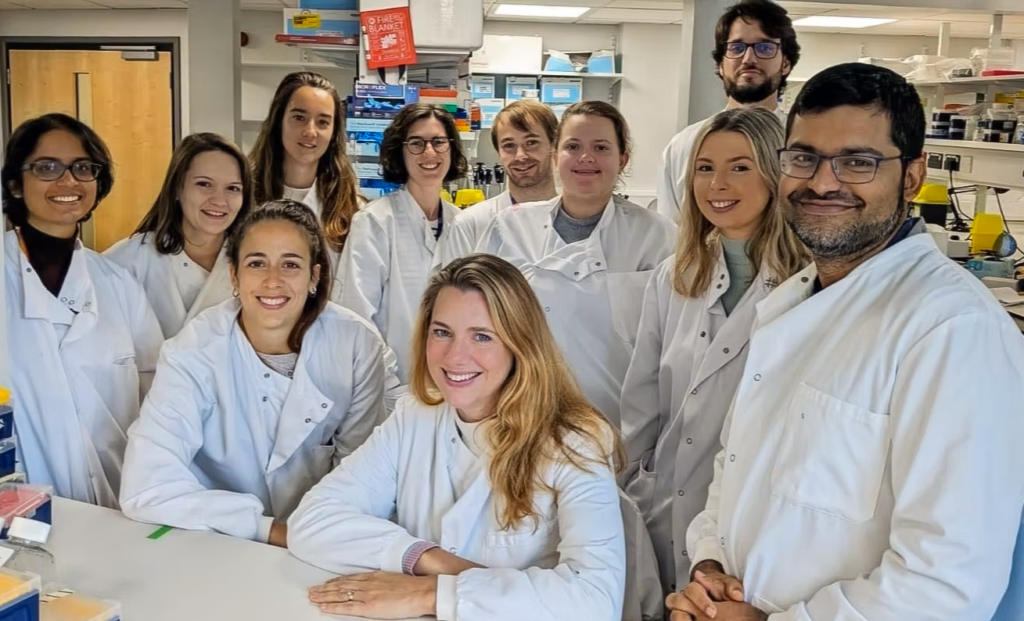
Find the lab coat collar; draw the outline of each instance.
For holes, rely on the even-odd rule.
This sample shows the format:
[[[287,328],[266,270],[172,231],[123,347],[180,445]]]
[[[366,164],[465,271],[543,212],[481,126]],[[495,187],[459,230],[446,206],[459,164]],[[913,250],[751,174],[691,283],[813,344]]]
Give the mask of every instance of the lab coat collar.
[[[931,235],[912,234],[901,242],[887,248],[865,261],[844,278],[814,295],[814,301],[826,304],[835,303],[835,297],[843,294],[848,287],[865,278],[873,278],[878,270],[902,271],[903,267],[915,263],[922,255],[932,252],[940,252]],[[813,263],[781,285],[757,307],[758,327],[766,325],[797,305],[810,299],[814,292],[814,283],[818,276],[816,265]]]
[[[185,309],[182,301],[182,308],[186,315],[185,324],[204,310],[212,305],[206,301],[211,295],[219,298],[226,289],[231,289],[229,261],[227,254],[227,244],[225,243],[222,247],[215,264],[202,288],[189,309]]]
[[[593,274],[607,270],[607,262],[602,243],[603,234],[618,216],[617,210],[627,210],[633,207],[628,203],[619,204],[613,196],[607,203],[602,215],[591,235],[586,239],[569,244],[564,241],[554,228],[554,221],[562,207],[562,197],[552,199],[549,214],[548,235],[545,246],[545,255],[536,264],[536,268],[557,272],[575,282],[581,281]]]
[[[310,358],[315,343],[323,340],[318,319],[306,333],[289,388],[281,409],[274,446],[266,471],[268,475],[284,465],[333,409],[334,402],[325,396],[315,384],[309,374]],[[255,374],[263,371],[265,367],[236,320],[232,329],[232,338],[238,345],[239,351],[247,362],[249,373]],[[251,398],[257,398],[256,391],[251,390]],[[236,300],[236,307],[241,308]]]
[[[77,315],[76,321],[72,323],[73,327],[66,336],[64,340],[74,340],[96,322],[98,301],[88,268],[86,255],[87,251],[79,240],[77,240],[70,265],[59,295],[55,298],[43,284],[23,250],[18,252],[20,271],[24,288],[24,316],[29,319],[43,319],[53,322],[59,318],[55,316],[55,304],[65,307]],[[18,244],[18,239],[15,235],[14,243]]]
[[[442,519],[442,530],[446,533],[463,533],[466,539],[479,524],[488,522],[484,512],[491,508],[491,497],[493,490],[488,478],[486,463],[463,496],[457,499]],[[455,420],[457,414],[454,408],[446,404],[441,404],[439,415],[443,417],[442,432],[442,440],[447,452],[447,467],[450,471],[457,466],[457,452],[462,445]],[[460,541],[456,545],[464,545],[466,541]],[[456,478],[449,475],[450,480]]]

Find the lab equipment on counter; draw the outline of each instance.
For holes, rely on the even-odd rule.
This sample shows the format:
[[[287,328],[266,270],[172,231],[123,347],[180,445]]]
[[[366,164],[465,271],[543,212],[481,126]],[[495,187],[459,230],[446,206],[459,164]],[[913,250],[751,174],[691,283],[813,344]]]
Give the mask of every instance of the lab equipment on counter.
[[[1014,278],[1015,268],[1013,258],[985,257],[974,257],[967,261],[965,267],[973,274],[980,279],[988,277],[1005,278]]]
[[[16,441],[12,438],[0,440],[0,478],[6,477],[15,473],[16,469]]]
[[[944,228],[948,222],[948,217],[953,208],[947,189],[943,184],[927,183],[922,185],[921,189],[911,203],[911,208],[916,210],[925,223],[938,225]]]
[[[118,621],[122,614],[121,606],[118,602],[94,599],[78,593],[70,589],[53,586],[47,586],[44,593],[40,598],[40,621]]]
[[[31,485],[26,483],[10,482],[0,484],[0,519],[3,523],[0,527],[0,539],[8,537],[8,527],[13,524],[14,518],[26,518],[52,525],[52,503],[53,491],[52,486],[44,485]]]
[[[41,578],[37,575],[0,568],[0,621],[39,621],[40,601]]]
[[[3,568],[36,574],[46,583],[56,579],[56,562],[52,553],[45,547],[51,528],[49,524],[25,518],[15,517],[8,531],[8,538],[0,543],[0,564]]]

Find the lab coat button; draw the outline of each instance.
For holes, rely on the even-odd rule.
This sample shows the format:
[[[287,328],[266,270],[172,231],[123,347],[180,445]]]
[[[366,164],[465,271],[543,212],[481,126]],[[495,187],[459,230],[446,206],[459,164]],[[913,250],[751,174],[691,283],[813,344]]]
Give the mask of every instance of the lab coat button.
[[[265,373],[263,377],[266,379],[267,379],[271,376],[270,375],[269,373]]]
[[[550,312],[550,307],[545,307],[545,312]]]
[[[454,547],[450,547],[449,550],[449,552],[453,554],[456,553],[456,548]]]
[[[737,455],[733,454],[731,455],[730,456],[730,462],[735,462],[736,458],[736,456]]]
[[[697,395],[698,391],[697,389],[693,389],[691,392],[691,395]]]
[[[599,267],[603,264],[600,262],[596,262],[596,266]]]
[[[688,445],[692,445],[693,441],[692,438],[688,438],[687,437],[686,442]]]
[[[722,284],[720,283],[716,285],[717,290],[722,288]]]
[[[685,548],[682,552],[682,555],[685,557],[689,556],[688,555],[687,549],[686,551]]]
[[[62,303],[67,303],[67,301],[68,301],[66,297],[64,297],[60,299]]]
[[[725,540],[723,536],[720,540],[721,545],[724,547],[725,545]]]
[[[680,497],[681,497],[685,495],[685,491],[684,490],[680,490],[677,492]]]
[[[726,347],[726,348],[723,349],[723,353],[728,354],[730,351],[730,349]]]
[[[69,303],[70,305],[74,305],[75,304],[75,300],[70,300]]]
[[[26,272],[29,273],[33,272],[32,271],[32,269],[30,268],[26,268]]]
[[[702,338],[706,336],[706,332],[704,331],[703,330],[700,334],[700,338],[701,336]]]
[[[755,382],[756,381],[760,381],[762,376],[759,374],[755,374],[753,378]]]
[[[267,396],[263,396],[262,399],[263,402],[267,402],[268,401],[268,397]]]
[[[321,406],[322,409],[326,409],[328,406],[328,404],[326,403],[322,403]]]
[[[451,438],[451,443],[455,444],[456,442],[456,438],[454,437]]]
[[[805,283],[809,282],[809,278],[805,276],[801,278],[801,282],[807,284]]]
[[[312,419],[310,418],[306,418],[304,422],[308,424],[312,422]]]
[[[720,279],[724,280],[725,279],[725,275],[724,273],[720,275]]]

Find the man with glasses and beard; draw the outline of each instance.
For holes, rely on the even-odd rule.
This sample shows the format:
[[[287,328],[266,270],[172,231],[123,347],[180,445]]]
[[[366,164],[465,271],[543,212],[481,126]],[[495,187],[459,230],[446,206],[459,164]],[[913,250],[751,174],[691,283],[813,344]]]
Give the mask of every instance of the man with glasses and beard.
[[[902,77],[882,67],[852,63],[825,69],[806,84],[789,115],[779,192],[789,225],[811,251],[815,263],[778,287],[758,307],[745,371],[725,425],[707,507],[690,525],[687,537],[693,582],[666,600],[675,620],[758,621],[890,621],[989,620],[1006,592],[1024,499],[1024,339],[994,297],[968,271],[946,258],[909,209],[926,173],[923,152],[925,116],[918,94]]]
[[[715,49],[712,55],[728,99],[726,108],[760,107],[779,112],[782,124],[786,121],[777,105],[779,94],[783,91],[787,78],[799,60],[800,49],[792,23],[786,10],[770,0],[743,0],[728,9],[718,21],[715,32]],[[657,189],[657,211],[679,224],[686,169],[693,143],[706,119],[687,127],[672,138],[663,153],[663,163]]]

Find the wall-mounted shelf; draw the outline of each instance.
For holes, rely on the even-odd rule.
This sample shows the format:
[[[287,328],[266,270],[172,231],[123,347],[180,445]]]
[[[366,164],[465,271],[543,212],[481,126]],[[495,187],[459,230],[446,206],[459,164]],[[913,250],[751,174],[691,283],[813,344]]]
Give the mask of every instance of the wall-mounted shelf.
[[[931,81],[916,81],[912,84],[917,87],[936,87],[940,86],[951,87],[979,88],[984,89],[990,86],[1002,86],[1024,88],[1024,75],[1017,76],[983,76],[945,80]]]
[[[989,143],[976,141],[958,140],[926,139],[924,145],[934,147],[943,148],[974,149],[988,151],[996,151],[1014,153],[1024,155],[1024,145],[1017,144]]]
[[[241,64],[243,68],[289,69],[309,68],[332,69],[336,69],[337,65],[327,62],[277,61],[243,61]]]
[[[604,79],[618,81],[624,77],[622,73],[601,74],[597,73],[544,71],[538,72],[501,72],[479,71],[473,71],[473,75],[504,75],[534,77],[561,77],[591,79]]]
[[[308,51],[334,66],[349,68],[358,68],[359,45],[351,45],[346,39],[338,37],[300,37],[280,34],[275,37],[276,42]],[[417,61],[416,67],[449,66],[455,66],[469,57],[469,51],[416,47]]]

